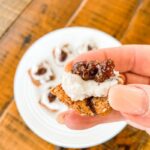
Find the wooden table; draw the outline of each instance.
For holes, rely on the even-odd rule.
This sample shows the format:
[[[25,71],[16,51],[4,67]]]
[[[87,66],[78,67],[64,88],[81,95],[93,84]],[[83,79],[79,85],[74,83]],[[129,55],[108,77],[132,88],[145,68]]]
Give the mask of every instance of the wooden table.
[[[18,113],[13,96],[13,81],[16,68],[18,63],[25,52],[32,43],[44,34],[53,30],[67,26],[86,26],[96,28],[108,33],[119,40],[124,44],[133,43],[139,43],[150,44],[150,0],[0,0],[0,94],[0,150],[44,150],[65,149],[63,148],[59,148],[54,145],[48,143],[43,140],[30,131],[30,129],[26,126]],[[88,149],[95,150],[93,149],[102,150],[150,150],[150,137],[144,132],[127,125],[127,127],[117,136],[106,143]]]

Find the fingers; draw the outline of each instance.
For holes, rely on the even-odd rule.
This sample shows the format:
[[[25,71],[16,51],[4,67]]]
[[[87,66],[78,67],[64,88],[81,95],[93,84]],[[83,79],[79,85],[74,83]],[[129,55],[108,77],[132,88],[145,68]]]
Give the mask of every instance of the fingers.
[[[150,90],[150,86],[149,85],[135,84],[131,85],[118,85],[116,86],[111,88],[109,92],[109,102],[113,109],[120,111],[125,118],[135,123],[145,127],[150,127]]]
[[[136,123],[138,125],[144,127],[142,128],[146,127],[144,128],[150,128],[150,117],[143,117],[139,115],[134,115],[123,113],[122,114],[124,117],[132,122]]]
[[[136,84],[134,83],[139,84],[150,84],[150,78],[148,77],[143,76],[132,73],[125,73],[126,78],[127,82],[125,83],[130,84]]]
[[[109,92],[109,102],[113,109],[126,113],[139,115],[144,114],[147,110],[147,98],[148,100],[147,96],[143,90],[139,88],[125,85],[118,85],[116,86],[111,88]]]
[[[72,129],[80,130],[89,128],[94,126],[98,124],[106,123],[111,122],[123,120],[123,119],[122,115],[118,112],[117,111],[113,111],[109,114],[105,116],[99,116],[101,115],[93,117],[87,116],[82,116],[76,112],[71,110],[66,112],[65,112],[61,114],[58,116],[58,120],[60,119],[62,124],[62,119],[63,121],[63,123],[68,127]]]
[[[99,50],[93,51],[80,55],[69,64],[70,65],[66,67],[68,68],[66,69],[71,68],[72,64],[73,64],[79,61],[88,60],[96,60],[101,61],[105,59],[110,58],[114,61],[116,66],[116,70],[118,70],[121,72],[126,72],[130,71],[140,75],[149,76],[150,76],[150,69],[146,69],[149,67],[150,61],[150,57],[149,59],[150,53],[150,46],[142,45],[128,45],[119,47],[111,48],[107,48]]]
[[[66,111],[61,113],[57,116],[57,118],[56,119],[58,123],[63,124],[64,124],[64,118],[68,111]]]

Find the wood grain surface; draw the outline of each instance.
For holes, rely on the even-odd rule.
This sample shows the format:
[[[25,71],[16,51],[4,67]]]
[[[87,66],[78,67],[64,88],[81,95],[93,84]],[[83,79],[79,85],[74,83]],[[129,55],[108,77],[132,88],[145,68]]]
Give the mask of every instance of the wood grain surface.
[[[140,3],[136,0],[132,0],[128,1],[124,0],[112,0],[108,2],[109,1],[101,0],[89,0],[84,6],[78,14],[74,19],[71,24],[71,25],[75,25],[86,26],[96,28],[108,33],[115,37],[115,38],[120,39],[126,30],[127,26],[128,28],[129,23],[134,15]],[[89,17],[84,17],[87,16]]]
[[[39,150],[43,150],[54,149],[55,146],[44,141],[31,132],[30,130],[24,123],[20,117],[16,108],[16,107],[15,103],[11,103],[8,108],[10,110],[6,112],[5,113],[4,117],[1,122],[0,133],[0,150],[14,150],[12,149],[19,150],[34,150],[32,149]]]
[[[13,97],[13,79],[17,65],[23,55],[27,49],[33,42],[46,33],[56,29],[68,26],[87,26],[99,29],[110,34],[125,44],[131,43],[131,44],[135,43],[150,44],[150,0],[111,0],[107,1],[103,0],[70,0],[72,1],[64,0],[18,0],[0,0],[0,93],[0,150],[45,150],[64,149],[48,143],[44,141],[33,133],[30,130],[24,123],[18,113]],[[121,133],[111,140],[103,144],[86,149],[95,150],[150,150],[150,137],[144,132],[129,126],[127,126]]]
[[[31,1],[32,0],[0,0],[0,38],[2,35],[13,23],[21,13],[27,6]]]
[[[124,35],[121,40],[123,44],[124,43],[128,43],[130,44],[135,43],[140,44],[138,43],[143,44],[150,44],[150,0],[146,0],[141,3],[141,4],[138,8],[136,13],[130,23],[127,29],[125,34]]]

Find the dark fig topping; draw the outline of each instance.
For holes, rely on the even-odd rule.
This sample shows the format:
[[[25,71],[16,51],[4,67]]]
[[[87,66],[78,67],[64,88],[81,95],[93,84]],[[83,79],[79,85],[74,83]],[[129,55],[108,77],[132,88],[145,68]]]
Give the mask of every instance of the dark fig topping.
[[[61,55],[60,53],[59,59],[61,62],[65,61],[67,57],[67,52],[66,52],[63,50],[61,50]]]
[[[53,102],[56,98],[56,96],[49,92],[48,97],[49,102]]]
[[[47,69],[43,67],[39,68],[37,72],[34,74],[38,75],[42,75],[46,73],[47,71]]]
[[[87,46],[88,51],[92,50],[94,48],[90,45]]]
[[[50,77],[50,80],[54,80],[55,78],[54,74],[53,76],[52,74]]]
[[[109,60],[106,60],[100,63],[101,62],[93,61],[88,61],[90,62],[84,61],[78,62],[74,64],[72,69],[72,73],[75,74],[79,75],[84,80],[95,80],[97,82],[102,82],[111,77],[114,76],[114,68],[115,66],[112,60],[108,59]]]

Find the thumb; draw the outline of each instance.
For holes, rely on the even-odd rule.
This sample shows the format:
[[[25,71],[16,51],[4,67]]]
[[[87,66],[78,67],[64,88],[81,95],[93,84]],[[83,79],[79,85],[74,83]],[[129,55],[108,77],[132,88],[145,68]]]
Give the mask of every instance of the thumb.
[[[109,97],[108,95],[109,102],[112,108],[123,113],[125,113],[135,115],[143,115],[148,112],[150,100],[150,86],[148,85],[136,84],[132,84],[130,85],[118,85],[111,88],[109,92]]]
[[[109,94],[109,100],[110,104],[113,108],[114,109],[120,111],[121,113],[126,119],[130,124],[138,128],[142,128],[149,132],[150,128],[150,106],[149,108],[150,102],[150,86],[148,85],[132,84],[134,85],[119,85],[114,87],[110,89]]]

